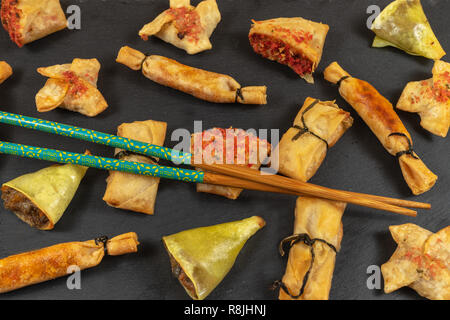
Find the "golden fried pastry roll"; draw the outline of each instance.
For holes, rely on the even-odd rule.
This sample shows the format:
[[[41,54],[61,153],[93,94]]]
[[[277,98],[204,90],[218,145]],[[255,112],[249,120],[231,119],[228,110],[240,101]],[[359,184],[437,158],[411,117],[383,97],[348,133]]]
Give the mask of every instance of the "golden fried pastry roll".
[[[209,39],[221,19],[220,11],[219,11],[216,0],[205,0],[199,3],[197,7],[190,6],[190,0],[170,0],[170,9],[164,11],[151,22],[143,27],[139,32],[139,36],[143,39],[147,41],[149,36],[156,36],[164,41],[184,50],[189,54],[195,54],[207,50],[212,49],[212,45]]]
[[[75,195],[81,182],[88,168],[82,166],[70,164],[56,165],[40,170],[36,172],[24,175],[3,184],[1,189],[2,193],[1,197],[4,202],[4,207],[9,210],[13,211],[17,217],[32,227],[42,230],[51,230],[61,218]],[[87,150],[86,154],[90,154]]]
[[[94,267],[100,264],[105,255],[116,256],[137,252],[138,238],[136,233],[132,232],[115,237],[109,240],[106,236],[83,242],[73,242],[60,244],[38,250],[11,256],[0,260],[0,293],[8,292],[64,276],[68,274],[70,267],[75,266],[82,270]]]
[[[389,261],[382,265],[381,270],[385,281],[384,292],[389,293],[395,291],[404,286],[409,286],[422,296],[434,300],[450,300],[450,226],[443,229],[437,233],[433,233],[416,225],[408,223],[403,225],[394,226],[390,226],[389,229],[394,240],[398,244],[397,248]]]
[[[160,178],[132,174],[115,171],[110,171],[107,181],[107,185],[103,200],[110,206],[122,209],[149,214],[154,214],[154,209]],[[138,121],[131,123],[124,123],[118,127],[117,135],[123,137],[159,146],[163,146],[166,134],[167,122],[148,120],[146,121]],[[128,152],[120,149],[116,149],[116,158],[126,161],[150,164],[156,164],[153,160],[145,156]]]
[[[163,237],[163,242],[169,256],[173,275],[178,279],[190,297],[196,300],[203,300],[218,286],[232,268],[239,253],[249,238],[259,230],[265,226],[265,221],[259,217],[255,216],[240,221],[236,221],[212,226],[188,230],[172,235]]]
[[[411,136],[396,113],[391,103],[384,97],[372,86],[366,82],[352,77],[334,61],[324,72],[325,79],[330,82],[339,84],[339,90],[340,94],[358,113],[390,154],[397,157],[405,180],[415,196],[432,189],[437,179],[436,175],[430,171],[413,150]]]
[[[191,141],[191,153],[193,154],[194,164],[201,162],[220,164],[234,164],[257,170],[261,167],[261,162],[270,156],[271,146],[266,140],[260,139],[251,133],[244,130],[231,128],[227,129],[218,128],[214,128],[204,132],[193,134]],[[244,189],[225,186],[197,183],[197,192],[209,193],[219,195],[233,200],[237,199]]]
[[[442,137],[446,137],[450,126],[450,64],[439,60],[434,63],[433,72],[433,78],[427,80],[408,83],[403,92],[398,102],[396,107],[401,110],[420,114],[422,127],[434,134]]]
[[[153,55],[147,56],[136,50],[125,46],[119,52],[116,62],[123,64],[136,71],[142,69],[144,76],[153,81],[165,86],[173,88],[191,95],[197,98],[211,102],[220,103],[267,104],[266,95],[267,88],[264,86],[242,88],[240,84],[230,76],[207,71],[184,65],[174,60],[165,57]]]
[[[291,245],[285,274],[282,281],[278,283],[280,287],[279,300],[328,300],[335,264],[336,255],[340,248],[343,233],[342,216],[346,207],[345,203],[338,202],[308,197],[299,197],[296,202],[294,235],[283,240],[280,246],[280,252],[284,255],[283,245]]]
[[[280,18],[261,21],[254,21],[249,34],[250,43],[254,51],[266,58],[288,66],[309,83],[314,83],[313,74],[317,67],[321,59],[326,36],[329,30],[329,26],[325,24],[315,22],[298,17],[294,18]]]
[[[13,74],[13,71],[11,67],[8,63],[4,61],[0,61],[0,84],[4,82],[7,79]]]
[[[329,147],[333,147],[342,136],[353,124],[353,119],[348,112],[341,109],[332,101],[322,101],[308,97],[305,101],[303,106],[294,121],[293,125],[283,136],[278,146],[279,172],[286,176],[306,182],[315,174],[325,158]]]
[[[97,81],[101,65],[97,59],[74,59],[71,64],[58,65],[36,69],[40,74],[49,78],[44,86],[37,94],[35,99],[38,112],[48,112],[58,107],[77,112],[90,117],[94,117],[104,111],[109,106],[97,87]]]
[[[20,47],[26,44],[42,38],[53,33],[61,30],[67,27],[67,21],[59,0],[1,0],[1,18],[3,26],[9,34],[12,41]]]
[[[376,36],[373,42],[373,47],[381,47],[392,46],[400,49],[411,55],[419,55],[430,59],[437,60],[441,58],[446,54],[435,35],[423,10],[420,0],[395,0],[386,7],[378,16],[374,21],[371,28],[374,33],[375,31]]]

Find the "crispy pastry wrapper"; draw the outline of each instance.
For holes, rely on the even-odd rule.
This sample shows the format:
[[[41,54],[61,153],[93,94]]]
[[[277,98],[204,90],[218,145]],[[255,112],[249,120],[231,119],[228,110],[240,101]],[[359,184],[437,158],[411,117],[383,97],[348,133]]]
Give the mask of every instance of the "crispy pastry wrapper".
[[[266,140],[260,139],[251,133],[241,129],[228,129],[214,128],[201,133],[196,133],[192,135],[191,144],[191,151],[194,156],[194,162],[199,160],[219,164],[226,163],[231,164],[230,159],[235,164],[257,170],[261,167],[261,162],[271,155],[271,145]],[[222,196],[232,200],[236,200],[244,189],[239,188],[209,184],[197,183],[197,192],[209,193]],[[230,146],[230,139],[234,139]]]
[[[339,108],[334,101],[320,101],[308,96],[294,121],[293,125],[283,136],[278,146],[279,163],[278,167],[280,173],[289,177],[307,182],[317,171],[325,158],[327,151],[327,147],[333,147],[342,136],[353,124],[353,119],[349,113]],[[303,119],[309,131],[302,134],[304,126]]]
[[[326,68],[324,75],[326,80],[333,83],[340,83],[339,91],[341,96],[354,108],[390,154],[395,156],[408,150],[412,144],[412,140],[410,135],[395,111],[391,103],[384,97],[372,86],[366,82],[352,77],[335,62]],[[412,154],[407,153],[403,154],[398,157],[400,166],[405,180],[415,196],[421,194],[431,189],[435,184],[437,177],[420,159],[414,151]]]
[[[450,226],[443,229],[437,233],[433,233],[414,224],[409,223],[404,225],[390,226],[389,229],[394,240],[398,246],[391,258],[381,268],[385,283],[384,289],[387,294],[397,290],[402,287],[409,286],[422,296],[434,300],[450,300]]]
[[[443,61],[438,60],[434,62],[433,72],[433,78],[427,80],[411,82],[407,84],[398,102],[396,107],[401,110],[416,113],[418,113],[421,119],[421,126],[425,129],[434,134],[442,137],[446,137],[450,127],[450,64]]]
[[[294,18],[279,18],[262,21],[254,21],[249,34],[250,43],[256,52],[267,58],[289,66],[301,77],[309,83],[314,83],[314,79],[312,75],[320,62],[326,37],[329,30],[329,26],[325,24],[315,22],[298,17]],[[299,62],[294,63],[294,59],[300,59],[309,62],[309,70],[299,67],[303,64]]]
[[[31,226],[43,230],[51,230],[61,218],[72,200],[88,168],[82,166],[70,164],[63,165],[54,165],[40,170],[36,172],[21,176],[2,185],[2,197],[5,207],[15,213],[17,217]],[[85,154],[90,154],[88,150]]]
[[[321,242],[315,242],[313,246],[315,257],[312,263],[311,247],[302,242],[298,242],[293,245],[290,250],[286,271],[282,280],[289,292],[293,296],[297,296],[302,288],[305,275],[310,270],[309,276],[302,295],[298,298],[294,299],[285,292],[284,289],[280,289],[279,300],[328,300],[331,287],[334,268],[335,264],[336,252],[326,244]],[[339,251],[343,234],[342,217],[346,207],[345,203],[332,201],[309,197],[299,197],[296,203],[294,233],[295,235],[302,234],[306,234],[312,239],[321,239],[326,241],[335,247]]]
[[[107,185],[103,200],[110,206],[122,209],[148,214],[154,214],[154,208],[160,179],[155,177],[150,177],[114,171],[110,171],[107,181]],[[167,126],[167,122],[148,120],[146,121],[138,121],[131,123],[125,123],[119,126],[117,135],[126,138],[160,146],[164,144]],[[125,161],[138,162],[150,164],[157,164],[148,157],[136,154],[127,154],[119,158]],[[116,149],[116,155],[124,150]]]
[[[0,84],[1,84],[10,77],[13,73],[13,71],[11,67],[8,63],[4,61],[0,61]]]
[[[61,30],[67,28],[67,21],[59,0],[2,0],[1,13],[1,18],[3,26],[10,36],[11,40],[21,47],[26,44],[42,38],[53,33]]]
[[[373,47],[381,47],[392,46],[400,49],[412,55],[419,55],[430,59],[437,60],[441,58],[446,54],[435,35],[423,10],[420,0],[395,0],[386,7],[373,22],[371,29],[375,32],[376,36],[373,43]]]
[[[185,231],[172,235],[163,237],[163,242],[171,260],[172,271],[191,298],[197,300],[203,300],[212,292],[228,273],[234,264],[237,257],[242,248],[250,237],[254,235],[260,229],[265,226],[265,221],[259,217],[255,216],[242,220],[206,227],[198,228]]]
[[[191,95],[197,98],[211,102],[220,103],[262,104],[267,104],[267,99],[266,94],[267,88],[264,86],[254,86],[241,88],[240,84],[230,76],[207,71],[184,65],[174,60],[165,57],[153,55],[147,57],[140,52],[126,46],[121,48],[116,61],[127,66],[136,71],[141,69],[145,77],[159,84],[173,88]]]
[[[170,0],[170,9],[166,10],[159,15],[151,22],[144,26],[139,32],[139,36],[146,41],[151,36],[156,36],[164,41],[184,50],[189,54],[195,54],[203,51],[212,49],[212,45],[209,39],[221,19],[220,11],[219,11],[216,0],[206,0],[199,3],[197,7],[190,6],[190,0]]]
[[[68,267],[76,266],[83,270],[97,266],[101,262],[105,255],[104,243],[97,239],[83,242],[73,242],[60,244],[38,250],[11,256],[0,260],[0,293],[8,292],[32,285],[68,275]],[[108,255],[115,256],[137,252],[138,238],[136,233],[130,232],[111,239],[106,242],[106,251]]]
[[[105,110],[109,106],[97,87],[98,77],[101,65],[97,59],[81,59],[75,58],[71,64],[56,65],[37,69],[40,74],[49,78],[44,86],[37,94],[35,99],[38,112],[48,112],[58,107],[77,112],[90,117],[96,116]]]

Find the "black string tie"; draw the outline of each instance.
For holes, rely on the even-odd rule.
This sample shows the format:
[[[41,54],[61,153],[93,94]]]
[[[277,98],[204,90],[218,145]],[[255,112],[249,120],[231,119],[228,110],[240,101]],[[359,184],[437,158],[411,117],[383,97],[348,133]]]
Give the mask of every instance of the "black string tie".
[[[339,88],[341,84],[344,80],[345,80],[351,77],[347,75],[348,76],[344,76],[338,80],[337,85]]]
[[[327,150],[329,149],[329,145],[327,141],[321,137],[310,130],[306,124],[305,118],[305,114],[309,111],[320,102],[317,98],[312,104],[308,106],[302,114],[301,119],[303,126],[303,127],[297,126],[299,125],[295,125],[292,127],[299,130],[299,132],[292,138],[292,142],[298,140],[303,134],[308,133],[314,136],[322,141],[326,144]]]
[[[126,157],[129,156],[133,155],[145,157],[156,162],[158,162],[158,159],[156,158],[151,157],[137,153],[131,151],[125,150],[123,150],[114,155],[114,158],[118,160],[121,160]]]
[[[238,100],[239,98],[243,101],[244,101],[244,97],[242,93],[242,88],[238,88],[236,91],[235,103],[237,103],[240,101]]]
[[[280,288],[293,299],[297,299],[303,295],[307,282],[309,278],[309,275],[314,263],[315,257],[314,249],[313,245],[317,242],[321,242],[325,244],[331,248],[336,254],[337,252],[336,247],[330,243],[322,239],[311,239],[308,234],[296,234],[298,235],[293,235],[286,238],[281,241],[279,247],[279,251],[281,256],[285,256],[285,252],[284,248],[288,243],[290,247],[295,246],[296,243],[301,242],[305,244],[310,247],[311,257],[311,261],[310,266],[303,279],[303,283],[298,295],[295,296],[290,293],[286,286],[283,282],[279,280],[275,281],[272,287],[273,290]]]
[[[406,134],[398,132],[393,132],[395,133],[391,133],[388,137],[395,136],[401,136],[406,138],[408,142],[408,148],[407,150],[398,152],[395,156],[398,158],[399,158],[404,155],[407,154],[418,160],[419,160],[419,158],[415,153],[414,149],[413,148],[412,142],[411,140]]]
[[[99,237],[94,240],[96,245],[99,245],[101,242],[103,245],[105,255],[108,255],[107,243],[109,239],[108,238],[107,236],[103,236]]]

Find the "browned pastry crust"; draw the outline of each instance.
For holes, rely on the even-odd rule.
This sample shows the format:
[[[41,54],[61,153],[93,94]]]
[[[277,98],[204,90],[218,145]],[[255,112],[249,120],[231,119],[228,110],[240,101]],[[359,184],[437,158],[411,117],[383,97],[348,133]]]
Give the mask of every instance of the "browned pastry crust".
[[[7,79],[13,74],[13,71],[10,65],[4,61],[0,61],[0,84],[4,82]]]
[[[100,241],[90,240],[83,242],[77,242],[65,243],[38,250],[11,256],[0,260],[0,293],[12,291],[27,286],[50,280],[67,275],[69,266],[77,266],[82,270],[97,266],[102,260],[105,255],[104,244]],[[113,256],[136,252],[139,243],[136,233],[132,232],[108,240],[106,249],[107,254]]]
[[[437,180],[437,176],[430,171],[412,149],[412,140],[410,135],[395,111],[391,103],[384,97],[372,86],[366,82],[352,77],[335,62],[326,68],[324,75],[326,80],[331,82],[340,84],[339,91],[341,95],[358,113],[377,137],[384,147],[390,154],[398,157],[400,166],[405,180],[415,196],[423,193],[431,189]]]
[[[161,56],[151,55],[147,57],[140,52],[129,47],[123,47],[119,52],[116,62],[123,64],[136,71],[142,69],[142,73],[149,79],[159,84],[173,88],[186,93],[203,100],[218,103],[264,104],[267,104],[266,95],[267,88],[264,86],[254,86],[242,88],[240,84],[230,76],[212,72],[184,65],[174,60]]]

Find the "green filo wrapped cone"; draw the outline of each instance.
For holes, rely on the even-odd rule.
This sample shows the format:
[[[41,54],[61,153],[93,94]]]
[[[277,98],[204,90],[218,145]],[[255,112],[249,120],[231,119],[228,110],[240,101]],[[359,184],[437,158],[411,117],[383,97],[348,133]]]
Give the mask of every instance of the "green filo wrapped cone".
[[[23,175],[2,185],[2,198],[5,208],[14,212],[20,219],[28,224],[32,227],[42,230],[51,230],[60,219],[72,200],[88,168],[82,166],[69,164],[63,165],[55,165],[38,171],[33,173]]]
[[[438,60],[446,54],[435,35],[423,10],[420,0],[395,0],[387,6],[373,22],[371,29],[376,35],[372,45],[374,47],[381,47],[392,46],[402,50],[409,54],[422,56],[434,60]]]
[[[265,221],[259,217],[255,216],[243,220],[189,230],[165,237],[162,240],[169,255],[173,274],[180,282],[191,298],[197,300],[202,300],[206,298],[226,276],[234,264],[237,257],[242,248],[250,237],[263,227],[265,226]]]

